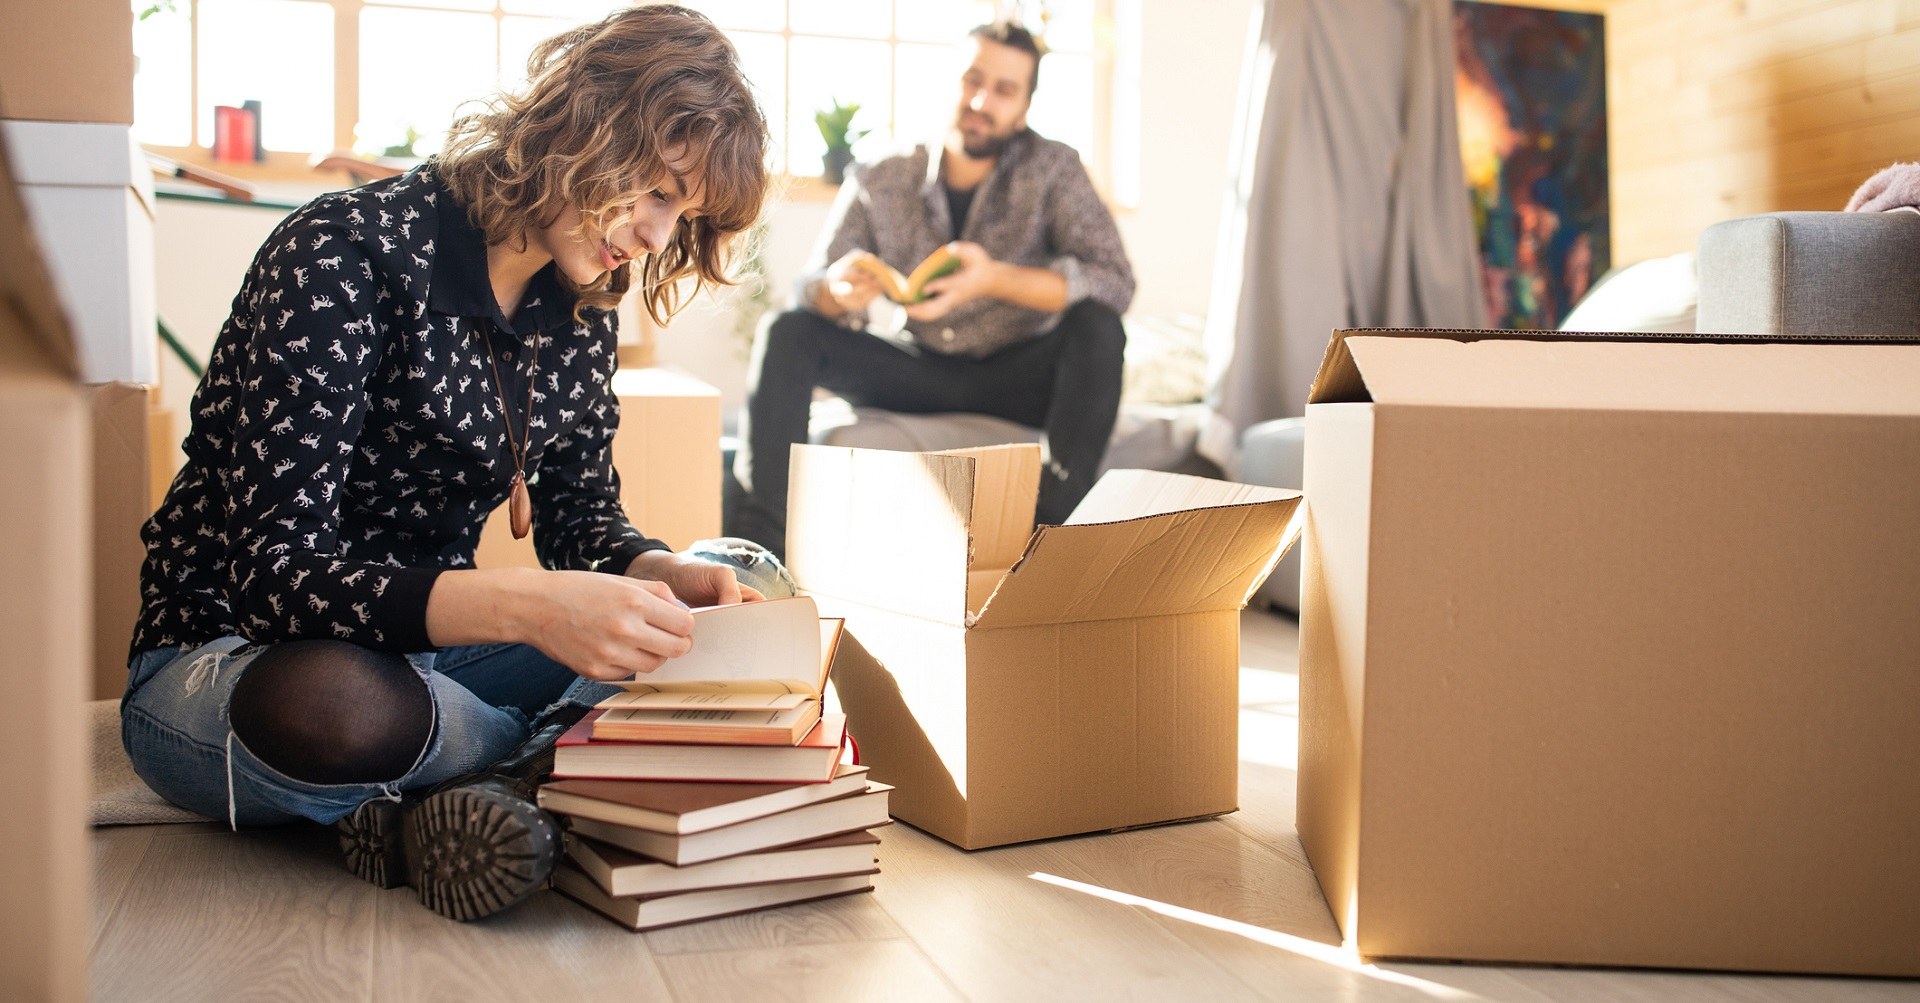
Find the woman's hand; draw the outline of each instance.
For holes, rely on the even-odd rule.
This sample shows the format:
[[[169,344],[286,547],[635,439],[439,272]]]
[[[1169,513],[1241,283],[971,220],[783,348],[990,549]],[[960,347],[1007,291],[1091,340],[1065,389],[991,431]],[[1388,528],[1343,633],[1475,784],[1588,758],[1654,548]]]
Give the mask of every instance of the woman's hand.
[[[666,584],[592,572],[509,568],[448,571],[438,576],[429,595],[426,614],[428,637],[438,647],[505,642],[530,644],[585,678],[608,681],[650,671],[691,649],[692,617]]]
[[[544,571],[540,598],[526,605],[528,643],[587,679],[612,680],[653,671],[666,660],[687,653],[691,648],[692,617],[666,583],[581,571]]]
[[[762,601],[765,597],[755,589],[739,583],[734,568],[722,564],[691,558],[667,551],[649,551],[636,558],[626,572],[627,577],[664,583],[670,586],[673,596],[690,606],[728,605],[746,601]]]

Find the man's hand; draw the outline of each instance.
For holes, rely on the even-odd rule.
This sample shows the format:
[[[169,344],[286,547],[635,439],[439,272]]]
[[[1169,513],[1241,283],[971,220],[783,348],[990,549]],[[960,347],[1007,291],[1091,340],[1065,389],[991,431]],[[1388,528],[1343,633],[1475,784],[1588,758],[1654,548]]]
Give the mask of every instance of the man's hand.
[[[829,266],[820,288],[818,307],[824,312],[834,316],[844,316],[865,311],[869,305],[881,292],[881,284],[873,274],[856,264],[863,259],[877,259],[868,251],[856,249],[848,252]]]
[[[961,261],[960,267],[951,274],[929,282],[922,289],[928,298],[904,308],[909,319],[924,322],[938,320],[957,307],[972,300],[996,295],[995,289],[1004,267],[976,242],[955,241],[946,246]]]
[[[748,601],[761,601],[765,597],[755,589],[740,584],[732,567],[722,564],[690,558],[667,551],[650,551],[636,557],[625,573],[627,577],[666,584],[678,599],[690,606],[728,605]]]

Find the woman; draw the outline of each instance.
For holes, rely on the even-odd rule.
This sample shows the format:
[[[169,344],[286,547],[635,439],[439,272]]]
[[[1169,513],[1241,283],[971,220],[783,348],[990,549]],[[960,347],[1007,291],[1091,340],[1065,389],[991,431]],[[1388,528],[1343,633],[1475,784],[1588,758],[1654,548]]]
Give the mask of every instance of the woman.
[[[673,552],[626,521],[609,455],[619,410],[613,392],[616,302],[636,280],[655,319],[671,314],[683,284],[724,284],[727,248],[758,216],[766,191],[766,129],[730,45],[704,16],[676,6],[643,6],[547,41],[531,56],[529,89],[455,122],[444,154],[408,174],[314,200],[276,229],[251,265],[195,397],[185,465],[143,533],[147,548],[122,737],[139,774],[169,801],[238,824],[341,820],[350,867],[385,887],[405,881],[436,912],[466,920],[512,905],[543,883],[557,853],[552,821],[524,801],[554,735],[609,690],[599,682],[649,670],[689,649],[688,606],[759,598],[728,565]],[[550,570],[471,568],[482,522],[504,499]]]

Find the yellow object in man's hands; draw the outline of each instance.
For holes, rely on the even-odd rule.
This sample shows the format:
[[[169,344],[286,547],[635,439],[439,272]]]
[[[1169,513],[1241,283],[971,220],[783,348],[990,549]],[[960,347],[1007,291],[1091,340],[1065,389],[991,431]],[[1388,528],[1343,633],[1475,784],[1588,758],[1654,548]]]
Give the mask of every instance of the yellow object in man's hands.
[[[883,293],[896,303],[909,304],[921,302],[927,298],[923,287],[933,280],[953,273],[963,266],[963,259],[951,249],[951,245],[943,245],[919,263],[910,274],[903,274],[874,255],[864,255],[852,261],[852,265],[873,276],[881,285]]]

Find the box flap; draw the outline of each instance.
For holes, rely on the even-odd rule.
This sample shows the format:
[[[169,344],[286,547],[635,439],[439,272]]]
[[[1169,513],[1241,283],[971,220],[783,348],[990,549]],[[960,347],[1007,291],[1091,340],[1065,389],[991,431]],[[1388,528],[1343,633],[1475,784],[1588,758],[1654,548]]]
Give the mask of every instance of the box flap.
[[[1066,520],[1069,526],[1118,521],[1191,509],[1280,500],[1299,497],[1299,491],[1245,484],[1212,478],[1136,469],[1116,469],[1105,472]]]
[[[1040,527],[1020,562],[1006,576],[973,623],[980,630],[1038,624],[1165,616],[1242,607],[1299,532],[1300,495],[1288,492],[1286,498],[1169,512],[1115,522]]]
[[[977,459],[971,456],[801,445],[791,448],[787,534],[789,567],[803,591],[957,625],[965,620],[969,542]]]
[[[1025,443],[942,451],[942,455],[965,456],[975,459],[971,520],[972,550],[969,568],[975,572],[1006,569],[1021,557],[1034,527],[1042,455],[1038,444]]]
[[[63,307],[54,293],[54,286],[30,226],[14,178],[13,161],[4,141],[0,141],[0,312],[0,368],[50,373],[76,380],[80,371],[76,347]]]
[[[1717,335],[1690,338],[1587,335],[1452,338],[1449,334],[1485,335],[1505,332],[1339,332],[1308,402],[1372,401],[1408,405],[1779,413],[1920,414],[1920,344],[1890,340],[1733,338]]]

